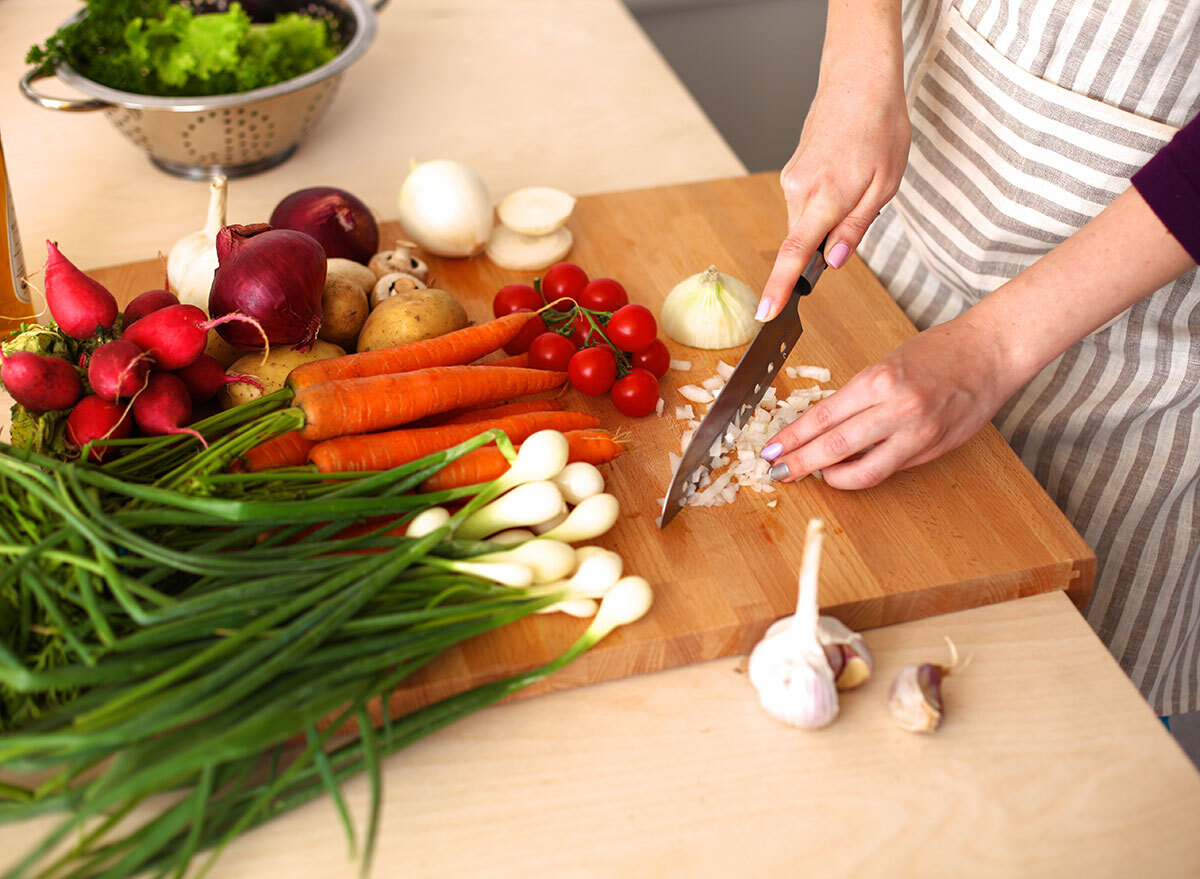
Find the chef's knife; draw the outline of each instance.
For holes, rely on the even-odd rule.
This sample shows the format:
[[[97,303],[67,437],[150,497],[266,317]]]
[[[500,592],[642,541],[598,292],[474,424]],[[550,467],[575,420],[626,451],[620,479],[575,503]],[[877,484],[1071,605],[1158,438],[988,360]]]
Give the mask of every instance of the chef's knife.
[[[664,529],[684,505],[687,488],[698,470],[707,470],[713,443],[724,435],[728,426],[732,424],[739,430],[754,411],[767,389],[775,380],[793,347],[803,332],[798,310],[799,300],[813,289],[826,264],[820,247],[797,281],[787,303],[776,317],[762,326],[740,360],[736,368],[701,422],[675,470],[664,504],[659,526]]]

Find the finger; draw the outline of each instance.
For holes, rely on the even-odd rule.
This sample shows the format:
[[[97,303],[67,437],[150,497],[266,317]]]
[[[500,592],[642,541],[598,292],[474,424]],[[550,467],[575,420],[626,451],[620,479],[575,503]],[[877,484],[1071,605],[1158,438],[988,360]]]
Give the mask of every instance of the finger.
[[[860,378],[861,374],[854,377],[832,395],[820,400],[801,413],[795,421],[783,428],[768,440],[761,453],[765,459],[772,460],[791,452],[852,417],[871,408],[880,401],[868,384]]]
[[[764,322],[772,319],[779,314],[790,297],[793,287],[815,252],[823,236],[810,233],[802,224],[792,228],[780,246],[772,270],[766,283],[754,319]]]
[[[830,231],[824,253],[827,264],[834,269],[839,269],[857,249],[870,226],[878,216],[887,199],[880,199],[880,194],[869,188],[857,205]]]
[[[821,476],[826,485],[843,490],[860,490],[876,486],[901,469],[905,469],[912,456],[913,448],[901,438],[893,437],[878,444],[858,457],[822,468]]]
[[[868,454],[876,446],[890,439],[895,429],[878,411],[867,410],[851,418],[777,459],[770,472],[772,480],[788,482],[794,481],[817,471],[843,463],[859,455]]]

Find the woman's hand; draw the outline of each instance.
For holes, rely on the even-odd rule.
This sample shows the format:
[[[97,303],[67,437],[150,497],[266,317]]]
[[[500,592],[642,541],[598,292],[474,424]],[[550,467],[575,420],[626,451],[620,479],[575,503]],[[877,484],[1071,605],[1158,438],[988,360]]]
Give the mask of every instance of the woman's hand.
[[[798,147],[783,170],[781,180],[788,211],[788,229],[767,282],[756,318],[767,321],[777,315],[788,299],[795,282],[824,238],[828,240],[824,251],[828,265],[838,269],[859,244],[869,225],[898,189],[907,160],[911,133],[904,95],[898,5],[866,4],[870,9],[858,9],[856,2],[831,3],[818,90],[807,115]],[[851,21],[838,20],[853,14]]]
[[[992,418],[1007,398],[1019,388],[1024,376],[1015,377],[1005,363],[1006,351],[993,332],[970,313],[920,333],[876,363],[854,376],[845,386],[804,412],[795,422],[777,434],[763,451],[763,457],[775,462],[770,475],[778,481],[792,481],[820,469],[824,482],[840,490],[873,487],[895,472],[927,462],[964,443]]]

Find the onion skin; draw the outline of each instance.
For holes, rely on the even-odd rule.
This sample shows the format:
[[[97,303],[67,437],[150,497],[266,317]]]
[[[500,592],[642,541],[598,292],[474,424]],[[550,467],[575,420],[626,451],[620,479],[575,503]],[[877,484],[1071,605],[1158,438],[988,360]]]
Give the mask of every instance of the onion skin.
[[[284,229],[272,229],[267,223],[245,226],[224,226],[217,235],[218,264],[209,301],[211,317],[215,319],[231,314],[245,315],[259,322],[271,344],[292,344],[303,351],[310,347],[320,327],[322,316],[321,308],[326,274],[326,255],[320,243],[306,233]],[[236,348],[264,348],[263,335],[247,322],[233,321],[217,326],[217,332]]]
[[[365,265],[378,250],[379,236],[376,221],[365,204],[351,193],[332,187],[311,187],[294,192],[284,198],[275,208],[268,223],[272,228],[299,231],[311,235],[321,244],[328,258],[346,258]]]

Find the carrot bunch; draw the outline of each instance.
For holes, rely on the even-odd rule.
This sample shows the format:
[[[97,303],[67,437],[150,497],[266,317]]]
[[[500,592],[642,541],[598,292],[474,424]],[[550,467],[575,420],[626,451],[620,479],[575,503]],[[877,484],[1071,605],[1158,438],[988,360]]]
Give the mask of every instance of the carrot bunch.
[[[496,351],[518,334],[533,314],[517,313],[435,338],[379,350],[302,364],[287,377],[293,405],[302,421],[299,427],[248,450],[237,463],[237,468],[252,471],[313,464],[326,473],[372,471],[396,467],[457,444],[488,429],[502,429],[517,444],[538,430],[555,429],[568,435],[591,432],[590,441],[578,436],[574,442],[598,444],[608,436],[608,450],[603,460],[611,460],[623,447],[600,429],[597,416],[565,410],[557,401],[516,399],[556,388],[565,383],[566,373],[526,368],[517,357],[485,363],[472,363]],[[494,457],[484,456],[445,476],[439,485],[468,485],[494,477],[473,478],[502,466]],[[497,448],[487,450],[504,459]]]

